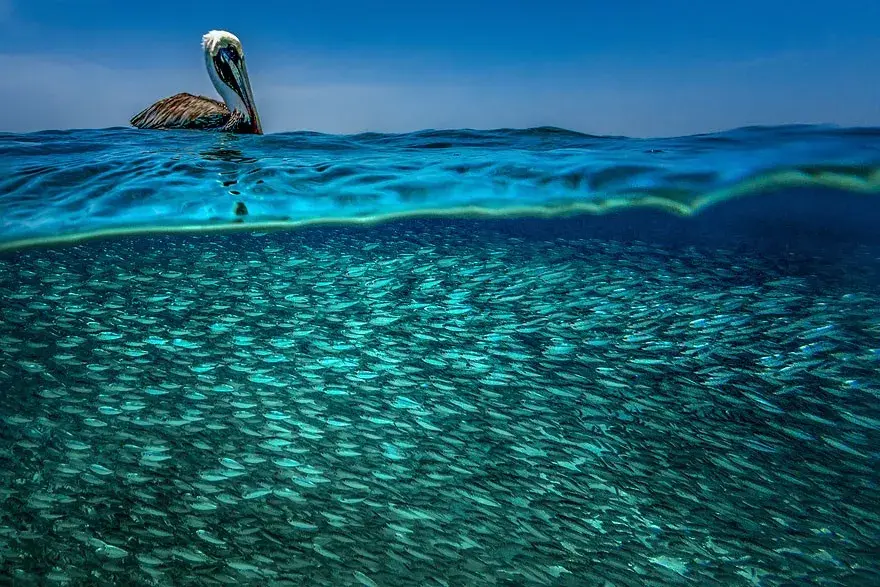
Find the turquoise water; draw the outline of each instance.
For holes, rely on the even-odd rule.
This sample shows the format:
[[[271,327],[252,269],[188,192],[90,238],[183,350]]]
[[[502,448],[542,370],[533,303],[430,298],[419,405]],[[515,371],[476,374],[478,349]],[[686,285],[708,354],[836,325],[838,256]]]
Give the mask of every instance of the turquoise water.
[[[644,586],[880,585],[880,253],[877,130],[789,127],[650,141],[592,137],[551,129],[344,137],[300,134],[258,137],[114,130],[3,136],[0,269],[0,584],[23,585]]]
[[[749,128],[714,134],[652,140],[591,136],[553,128],[488,131],[427,131],[402,135],[366,134],[347,136],[295,133],[259,137],[183,132],[145,133],[130,129],[36,133],[24,135],[0,134],[3,175],[0,179],[0,247],[13,248],[35,242],[56,242],[94,234],[238,228],[240,224],[283,226],[335,223],[366,223],[411,216],[554,216],[582,213],[597,214],[646,206],[685,216],[732,198],[781,187],[831,187],[875,195],[880,189],[880,133],[875,129],[793,126]]]

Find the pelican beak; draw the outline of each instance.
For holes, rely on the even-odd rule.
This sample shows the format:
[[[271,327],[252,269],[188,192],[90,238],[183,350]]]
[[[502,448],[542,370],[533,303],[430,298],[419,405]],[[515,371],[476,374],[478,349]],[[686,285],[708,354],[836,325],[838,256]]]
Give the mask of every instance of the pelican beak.
[[[236,92],[244,104],[249,118],[253,125],[255,134],[263,134],[260,118],[257,112],[249,79],[243,56],[233,49],[227,47],[218,51],[215,57],[215,65],[220,78]]]

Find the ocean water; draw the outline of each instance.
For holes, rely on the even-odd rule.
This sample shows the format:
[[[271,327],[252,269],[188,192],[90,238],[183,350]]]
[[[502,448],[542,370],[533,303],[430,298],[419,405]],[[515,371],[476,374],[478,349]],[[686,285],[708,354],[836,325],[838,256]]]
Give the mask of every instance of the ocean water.
[[[0,133],[0,251],[34,244],[68,242],[95,235],[247,228],[285,228],[333,224],[367,224],[411,217],[551,217],[650,209],[686,216],[746,195],[793,187],[835,188],[865,195],[880,192],[880,130],[792,126],[773,128],[747,128],[716,134],[651,140],[591,136],[553,128],[489,131],[427,131],[403,135],[366,134],[346,136],[294,133],[258,137],[191,133],[146,133],[131,129],[53,132],[18,135]]]
[[[257,137],[111,130],[0,135],[0,519],[0,585],[666,586],[880,585],[880,129],[781,127],[655,140],[587,136],[557,129],[435,132],[340,137],[303,133]]]

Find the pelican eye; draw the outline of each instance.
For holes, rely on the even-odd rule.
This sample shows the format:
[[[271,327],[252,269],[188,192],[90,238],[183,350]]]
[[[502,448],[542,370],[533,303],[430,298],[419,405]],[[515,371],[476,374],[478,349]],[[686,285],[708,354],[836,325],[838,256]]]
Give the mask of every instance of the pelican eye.
[[[240,60],[240,55],[237,49],[233,46],[228,46],[221,49],[220,51],[224,53],[227,58],[234,63],[238,64]]]

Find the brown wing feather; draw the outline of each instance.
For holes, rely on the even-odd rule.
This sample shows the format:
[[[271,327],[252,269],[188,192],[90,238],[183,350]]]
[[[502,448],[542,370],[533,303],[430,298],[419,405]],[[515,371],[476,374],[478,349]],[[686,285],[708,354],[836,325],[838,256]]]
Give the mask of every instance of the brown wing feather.
[[[129,122],[135,127],[145,129],[222,129],[229,122],[231,115],[224,103],[202,96],[198,96],[187,93],[181,93],[158,101],[133,117]]]

